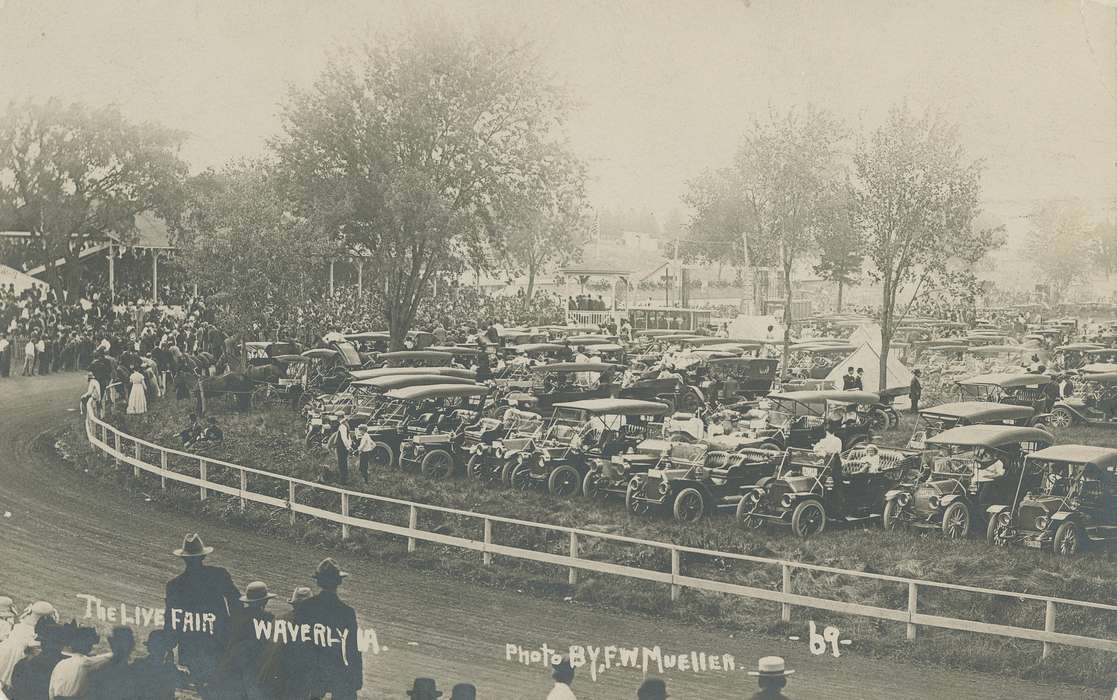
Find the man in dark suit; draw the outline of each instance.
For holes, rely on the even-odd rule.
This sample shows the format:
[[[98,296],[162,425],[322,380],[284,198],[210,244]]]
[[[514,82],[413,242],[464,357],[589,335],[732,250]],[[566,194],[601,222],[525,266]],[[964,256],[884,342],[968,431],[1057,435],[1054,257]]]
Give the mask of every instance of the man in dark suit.
[[[355,610],[338,599],[337,589],[348,574],[341,570],[332,558],[326,558],[319,564],[313,576],[320,590],[318,594],[307,600],[296,609],[295,619],[298,624],[325,625],[328,629],[345,630],[344,640],[327,646],[305,646],[307,666],[305,670],[305,678],[312,698],[322,698],[329,692],[333,700],[356,700],[358,690],[363,686],[363,670],[362,657],[357,644],[357,623]]]
[[[231,614],[241,609],[240,594],[228,571],[221,567],[208,566],[203,563],[205,556],[213,552],[213,547],[206,547],[197,533],[186,535],[182,547],[173,553],[184,560],[185,571],[166,584],[164,630],[171,634],[178,651],[179,664],[188,668],[202,698],[214,698],[214,692],[205,686],[212,677],[227,644]]]

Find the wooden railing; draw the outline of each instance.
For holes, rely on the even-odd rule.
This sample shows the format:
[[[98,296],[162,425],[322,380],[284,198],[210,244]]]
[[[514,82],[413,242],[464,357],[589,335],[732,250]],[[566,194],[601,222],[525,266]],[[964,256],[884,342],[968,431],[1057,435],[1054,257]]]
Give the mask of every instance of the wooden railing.
[[[908,640],[914,640],[920,626],[955,630],[1042,642],[1044,659],[1055,644],[1117,652],[1117,641],[1056,631],[1057,605],[1114,613],[1117,606],[1056,597],[907,578],[699,548],[490,515],[374,495],[294,478],[164,447],[124,433],[88,411],[86,430],[89,443],[120,464],[130,465],[138,478],[142,471],[158,476],[164,490],[168,480],[197,487],[202,501],[215,492],[238,498],[243,511],[248,501],[288,511],[293,524],[298,513],[340,525],[342,538],[349,539],[352,527],[405,538],[408,552],[414,552],[421,541],[480,552],[484,565],[491,565],[493,554],[566,567],[569,585],[576,585],[579,571],[589,571],[670,585],[670,600],[678,600],[682,587],[780,603],[782,620],[790,623],[792,606],[905,623]],[[1044,629],[1036,629],[919,613],[920,590],[947,590],[1032,601],[1045,604]],[[893,609],[794,593],[792,573],[796,571],[808,571],[891,583],[907,587],[907,606],[903,609]],[[683,554],[780,567],[783,578],[779,591],[684,575],[682,568]],[[592,540],[643,546],[670,553],[669,572],[617,564],[580,557],[580,547]],[[569,538],[565,555],[500,544],[493,541],[493,523],[553,532]],[[419,512],[441,513],[481,521],[483,534],[480,540],[421,529],[418,525]],[[356,499],[406,507],[409,521],[407,527],[351,515],[351,506]],[[338,512],[298,502],[299,492],[327,492],[341,497]],[[248,475],[285,484],[278,489],[286,498],[251,491],[247,486]],[[227,468],[240,476],[237,487],[207,479],[210,467]],[[170,469],[169,457],[181,458],[197,464],[197,477]],[[145,450],[158,456],[158,465],[144,461]]]

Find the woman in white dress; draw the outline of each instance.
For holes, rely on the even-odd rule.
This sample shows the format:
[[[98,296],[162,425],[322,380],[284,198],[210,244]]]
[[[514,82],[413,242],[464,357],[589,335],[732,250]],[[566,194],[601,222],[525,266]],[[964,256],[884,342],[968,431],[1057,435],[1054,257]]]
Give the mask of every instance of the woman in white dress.
[[[145,379],[143,374],[137,370],[133,370],[129,378],[131,386],[127,408],[127,414],[144,414],[147,410],[147,402],[145,390]]]

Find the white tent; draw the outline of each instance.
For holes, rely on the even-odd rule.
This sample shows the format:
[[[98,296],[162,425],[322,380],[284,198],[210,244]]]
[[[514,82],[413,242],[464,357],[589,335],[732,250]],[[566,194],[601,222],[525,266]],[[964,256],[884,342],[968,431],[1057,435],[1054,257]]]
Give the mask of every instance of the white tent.
[[[873,392],[879,391],[879,372],[880,356],[878,348],[871,343],[866,342],[843,361],[834,366],[826,380],[838,389],[842,388],[842,378],[848,367],[857,367],[865,369],[863,390]],[[912,375],[910,371],[898,358],[896,352],[890,352],[887,365],[887,385],[889,389],[905,388],[910,386]]]
[[[860,326],[853,331],[848,340],[849,344],[854,345],[870,344],[875,348],[880,348],[882,344],[882,334],[881,327],[877,324],[871,323]]]
[[[773,315],[759,316],[746,316],[740,313],[728,325],[728,338],[751,338],[764,339],[767,335],[768,326],[773,326],[773,337],[782,343],[783,335],[783,323]]]
[[[11,267],[0,265],[0,284],[5,290],[10,285],[14,285],[14,289],[18,293],[33,287],[38,287],[45,290],[49,287],[48,283],[33,277]]]

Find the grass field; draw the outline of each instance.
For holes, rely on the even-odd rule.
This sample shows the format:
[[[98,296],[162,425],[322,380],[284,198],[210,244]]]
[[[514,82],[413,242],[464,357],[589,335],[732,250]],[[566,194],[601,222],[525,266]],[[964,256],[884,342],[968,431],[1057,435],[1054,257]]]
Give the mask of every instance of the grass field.
[[[996,549],[979,540],[946,541],[937,534],[886,533],[877,526],[833,529],[807,542],[780,530],[745,531],[729,517],[718,516],[696,525],[681,526],[666,518],[629,516],[619,503],[600,504],[582,499],[558,502],[541,493],[521,493],[458,479],[438,484],[398,469],[373,474],[369,484],[349,484],[379,495],[479,512],[719,550],[916,578],[1109,603],[1117,600],[1117,555],[1099,551],[1071,560],[1023,549]],[[212,498],[200,505],[195,490],[171,489],[165,495],[93,458],[78,429],[62,437],[67,451],[89,468],[178,508],[202,508],[209,514],[305,541],[326,544],[436,570],[489,585],[572,597],[580,602],[673,617],[699,624],[770,634],[786,634],[775,604],[690,590],[673,606],[664,586],[584,573],[575,587],[568,586],[562,568],[507,559],[485,568],[476,554],[426,544],[409,556],[398,539],[359,532],[343,543],[335,527],[308,521],[290,529],[286,514],[251,507],[242,515],[236,499]],[[1099,686],[1111,683],[1117,671],[1117,657],[1104,653],[1062,647],[1041,664],[1038,643],[925,629],[916,643],[907,642],[902,624],[824,613],[826,623],[839,625],[859,640],[859,647],[867,652],[959,667]],[[200,450],[218,459],[314,480],[333,470],[331,453],[307,453],[302,446],[303,421],[287,408],[267,408],[244,414],[223,413],[224,406],[214,407],[227,438],[223,445]],[[1043,604],[1012,598],[930,590],[920,596],[920,612],[1039,628],[1043,626]],[[906,586],[819,573],[796,572],[793,588],[799,593],[899,609],[906,607]],[[768,589],[780,588],[780,568],[721,560],[687,558],[685,573]],[[120,416],[116,422],[128,432],[165,445],[175,445],[189,407],[161,401],[146,416]],[[665,552],[593,540],[584,544],[582,556],[668,571],[670,564]],[[1063,607],[1057,631],[1113,638],[1117,629],[1117,613],[1079,613]],[[565,537],[496,525],[493,541],[542,551],[565,552]],[[481,538],[479,523],[446,516],[419,525],[452,534]],[[1117,435],[1098,428],[1074,428],[1059,436],[1059,441],[1117,445]],[[406,509],[377,505],[362,513],[405,526]],[[905,444],[914,422],[906,415],[900,427],[884,436],[889,444]],[[233,482],[234,473],[208,475]],[[325,499],[319,505],[337,510],[338,505]]]

